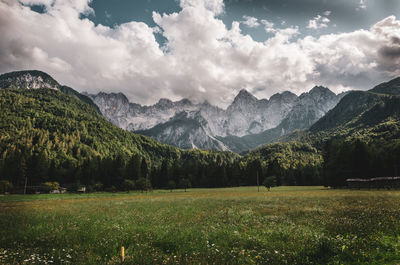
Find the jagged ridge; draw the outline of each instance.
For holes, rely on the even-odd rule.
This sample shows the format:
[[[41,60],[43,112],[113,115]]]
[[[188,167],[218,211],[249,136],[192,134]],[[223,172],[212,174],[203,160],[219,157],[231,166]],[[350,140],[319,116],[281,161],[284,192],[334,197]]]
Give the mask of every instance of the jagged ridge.
[[[265,99],[259,100],[246,90],[241,90],[226,110],[211,105],[207,102],[195,104],[187,99],[175,102],[167,99],[161,99],[153,106],[143,106],[130,102],[123,94],[119,93],[89,95],[99,107],[104,116],[113,123],[122,128],[150,136],[162,142],[184,148],[193,148],[221,150],[227,149],[237,152],[242,152],[272,141],[277,138],[294,130],[307,128],[320,118],[329,110],[335,106],[343,95],[336,95],[328,89],[323,87],[315,87],[309,93],[304,93],[298,97],[289,91],[273,95],[269,100]],[[191,118],[182,120],[182,112],[187,115],[192,112],[197,113],[198,120]],[[185,121],[191,124],[196,124],[195,128],[187,125]]]

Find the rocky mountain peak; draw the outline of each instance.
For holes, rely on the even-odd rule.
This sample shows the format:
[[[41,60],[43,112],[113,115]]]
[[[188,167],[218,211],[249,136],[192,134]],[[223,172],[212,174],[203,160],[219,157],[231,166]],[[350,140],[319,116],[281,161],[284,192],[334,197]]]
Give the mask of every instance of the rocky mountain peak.
[[[5,88],[32,89],[47,88],[59,90],[60,84],[56,81],[49,75],[43,72],[35,70],[30,70],[26,71],[22,71],[7,73],[0,76],[0,88]]]
[[[101,105],[102,114],[115,124],[126,129],[150,136],[162,142],[186,148],[208,148],[220,150],[225,150],[220,139],[234,139],[228,137],[239,137],[259,134],[267,130],[280,127],[279,134],[308,127],[322,116],[338,102],[339,98],[327,88],[317,87],[299,97],[294,93],[287,91],[273,95],[270,99],[258,99],[245,89],[241,90],[227,109],[222,109],[207,102],[195,104],[186,98],[175,102],[162,97],[156,104],[149,106],[144,106],[129,104],[116,104],[111,99],[108,103],[95,99],[95,103]],[[285,118],[285,124],[279,126]]]
[[[277,93],[271,96],[269,100],[270,102],[283,101],[285,102],[292,101],[296,100],[297,96],[297,95],[289,91],[285,91],[281,93]]]
[[[332,91],[325,87],[321,86],[315,86],[307,93],[310,95],[319,97],[317,96],[335,96],[335,95]]]
[[[245,89],[242,89],[237,95],[234,100],[232,104],[236,104],[234,103],[240,101],[245,101],[249,102],[253,101],[258,101],[258,99]]]
[[[166,98],[161,98],[155,105],[155,106],[168,108],[173,106],[173,102],[170,100]]]
[[[184,106],[190,106],[194,104],[188,99],[184,98],[185,99],[181,99],[181,100],[176,102],[177,105]]]
[[[100,92],[98,95],[99,97],[104,99],[105,100],[113,101],[115,102],[119,102],[121,104],[129,104],[129,101],[127,97],[122,93],[108,93]]]

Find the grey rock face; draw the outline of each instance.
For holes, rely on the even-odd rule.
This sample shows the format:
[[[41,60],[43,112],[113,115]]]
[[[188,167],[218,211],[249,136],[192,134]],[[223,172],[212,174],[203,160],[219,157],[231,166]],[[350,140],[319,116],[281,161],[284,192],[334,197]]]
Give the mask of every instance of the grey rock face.
[[[47,88],[59,90],[60,86],[52,77],[45,73],[40,71],[20,71],[18,72],[13,72],[0,75],[0,88],[32,89]]]
[[[280,127],[281,134],[285,134],[297,129],[303,129],[309,127],[337,104],[341,97],[336,95],[328,89],[323,87],[315,87],[307,93],[298,96],[288,91],[273,95],[269,100],[265,99],[259,100],[246,90],[241,90],[226,110],[212,105],[207,102],[196,104],[187,99],[174,102],[168,99],[160,99],[156,104],[149,106],[142,106],[131,102],[121,93],[100,93],[96,95],[89,95],[106,118],[116,125],[127,130],[134,131],[154,138],[162,142],[184,148],[192,148],[222,150],[229,150],[229,144],[224,144],[220,139],[227,137],[242,137],[252,135],[257,135],[274,128]]]
[[[148,130],[142,131],[137,131],[137,132],[154,138],[161,142],[182,148],[189,149],[193,148],[200,149],[220,150],[225,151],[229,150],[224,144],[213,136],[210,128],[206,119],[201,115],[201,111],[184,111],[179,113],[178,113],[167,122],[159,124]]]
[[[299,129],[305,129],[309,127],[317,121],[322,117],[330,110],[335,107],[340,100],[344,95],[344,94],[337,95],[332,92],[328,88],[320,86],[316,86],[308,92],[304,93],[299,96],[290,112],[287,115],[280,125],[282,131],[282,135],[293,131]]]

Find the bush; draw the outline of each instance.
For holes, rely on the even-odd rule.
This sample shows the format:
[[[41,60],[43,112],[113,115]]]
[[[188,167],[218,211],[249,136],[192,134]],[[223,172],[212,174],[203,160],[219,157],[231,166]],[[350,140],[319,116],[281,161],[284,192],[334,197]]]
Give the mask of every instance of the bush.
[[[58,190],[60,185],[58,182],[46,182],[41,184],[42,187],[45,192],[49,192],[54,190]]]
[[[138,190],[145,191],[146,189],[146,191],[150,189],[151,189],[151,182],[146,178],[140,177],[136,182],[135,188]]]
[[[179,183],[179,187],[184,189],[186,193],[186,189],[191,187],[191,183],[189,179],[188,179],[182,178],[184,179],[181,179]]]
[[[268,190],[269,191],[271,187],[273,187],[277,186],[277,180],[275,176],[268,176],[264,179],[263,184]]]

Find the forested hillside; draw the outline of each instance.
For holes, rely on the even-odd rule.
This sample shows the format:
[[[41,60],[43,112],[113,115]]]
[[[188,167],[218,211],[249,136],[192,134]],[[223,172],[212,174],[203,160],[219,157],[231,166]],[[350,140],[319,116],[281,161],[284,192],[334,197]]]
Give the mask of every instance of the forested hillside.
[[[216,171],[223,166],[224,170],[239,157],[231,153],[204,151],[197,150],[185,151],[159,143],[149,138],[125,131],[111,124],[102,117],[92,105],[86,103],[74,96],[67,95],[58,90],[50,89],[36,89],[32,90],[15,88],[13,89],[0,89],[0,174],[1,178],[12,182],[14,186],[23,186],[26,178],[29,185],[38,185],[47,181],[57,181],[63,184],[71,184],[79,182],[85,185],[121,188],[125,179],[134,180],[141,178],[148,179],[156,187],[167,187],[168,181],[173,180],[178,185],[182,179],[190,177],[191,185],[215,186],[213,185],[225,186],[227,182],[219,180]],[[191,174],[183,174],[186,168],[191,169]],[[165,176],[160,176],[160,170],[164,170]],[[215,171],[206,169],[214,166]]]
[[[121,129],[108,122],[89,98],[68,87],[60,85],[48,75],[38,71],[24,71],[0,76],[0,165],[0,180],[10,181],[15,188],[24,186],[26,180],[29,187],[55,181],[63,185],[76,186],[83,184],[93,190],[118,190],[135,188],[144,189],[153,188],[198,187],[218,187],[262,184],[267,181],[271,185],[326,185],[335,187],[344,186],[346,178],[367,178],[398,175],[400,156],[400,79],[396,79],[365,92],[359,91],[348,93],[338,104],[308,130],[295,132],[282,138],[277,142],[259,148],[242,157],[234,153],[199,150],[182,150]]]
[[[349,178],[368,178],[400,175],[400,145],[400,79],[398,78],[380,85],[369,91],[357,91],[351,92],[342,99],[339,104],[307,130],[295,132],[280,139],[279,143],[270,144],[249,153],[245,159],[250,160],[259,159],[264,166],[267,175],[274,176],[280,181],[286,184],[323,183],[328,186],[339,187],[346,185],[345,180]]]

